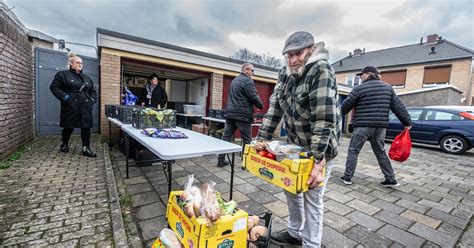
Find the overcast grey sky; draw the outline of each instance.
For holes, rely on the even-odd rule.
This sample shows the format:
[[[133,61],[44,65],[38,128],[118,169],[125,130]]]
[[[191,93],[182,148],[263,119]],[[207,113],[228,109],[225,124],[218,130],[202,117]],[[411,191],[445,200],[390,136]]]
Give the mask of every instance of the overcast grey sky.
[[[418,43],[421,37],[434,33],[473,50],[474,44],[474,0],[419,1],[386,0],[368,1],[347,0],[343,1],[316,0],[310,1],[294,0],[134,0],[3,0],[8,7],[14,7],[13,11],[26,27],[40,31],[58,39],[92,45],[96,46],[96,31],[97,27],[229,57],[238,49],[245,47],[258,53],[265,53],[282,59],[281,52],[285,40],[290,33],[300,30],[305,30],[314,33],[317,41],[324,41],[330,50],[332,62],[344,57],[356,48],[364,48],[369,51],[392,47]],[[77,52],[88,56],[95,52],[91,49],[80,49],[76,46],[68,46]]]

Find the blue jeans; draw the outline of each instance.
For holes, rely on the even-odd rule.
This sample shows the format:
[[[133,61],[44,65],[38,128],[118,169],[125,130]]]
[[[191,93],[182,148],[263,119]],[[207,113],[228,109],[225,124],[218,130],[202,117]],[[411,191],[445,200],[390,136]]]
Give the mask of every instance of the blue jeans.
[[[390,161],[385,151],[384,147],[384,143],[386,128],[364,127],[355,127],[349,144],[348,153],[345,168],[345,177],[352,178],[355,172],[360,151],[367,140],[369,140],[373,151],[377,159],[379,165],[384,175],[387,180],[391,181],[395,180],[394,170],[393,169]]]
[[[326,175],[324,181],[324,186],[310,189],[306,192],[302,193],[296,195],[285,191],[289,213],[288,231],[291,236],[297,238],[301,238],[303,243],[303,247],[320,247],[321,243],[323,227],[323,211],[324,213],[323,197],[333,165],[333,161],[329,161],[326,165]]]

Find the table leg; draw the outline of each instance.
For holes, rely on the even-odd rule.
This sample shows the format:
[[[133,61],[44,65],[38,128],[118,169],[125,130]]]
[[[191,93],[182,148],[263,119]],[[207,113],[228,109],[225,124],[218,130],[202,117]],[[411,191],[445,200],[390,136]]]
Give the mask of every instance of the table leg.
[[[127,133],[125,131],[124,133],[125,148],[126,160],[126,178],[129,178],[129,138]]]
[[[232,200],[233,193],[233,189],[234,173],[234,167],[235,157],[235,153],[232,153],[232,157],[230,165],[231,165],[231,174],[230,191],[230,199],[228,200]]]
[[[108,120],[109,134],[109,148],[112,147],[112,143],[111,130],[111,122],[112,121]]]
[[[187,116],[184,116],[185,119],[184,128],[187,129]]]
[[[172,185],[172,162],[170,159],[168,162],[167,160],[168,166],[168,198],[169,196],[171,191]]]

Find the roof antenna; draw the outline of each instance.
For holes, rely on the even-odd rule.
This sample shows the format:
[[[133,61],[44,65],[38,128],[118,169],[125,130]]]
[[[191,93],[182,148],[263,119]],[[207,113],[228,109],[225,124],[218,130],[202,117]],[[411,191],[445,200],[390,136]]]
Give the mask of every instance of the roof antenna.
[[[431,48],[431,52],[428,54],[435,54],[436,53],[435,50],[435,46],[432,46]]]
[[[424,44],[423,43],[423,37],[421,37],[420,41],[420,45]]]

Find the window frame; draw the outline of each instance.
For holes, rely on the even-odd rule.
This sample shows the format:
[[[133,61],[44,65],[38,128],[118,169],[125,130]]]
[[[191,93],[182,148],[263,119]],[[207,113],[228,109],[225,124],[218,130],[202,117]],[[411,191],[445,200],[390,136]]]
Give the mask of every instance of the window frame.
[[[422,83],[422,87],[424,88],[435,87],[441,85],[450,85],[451,76],[452,68],[452,64],[445,64],[441,65],[427,66],[424,67]],[[448,67],[450,68],[448,76],[448,81],[443,83],[442,82],[432,83],[425,83],[426,74],[427,68],[428,70],[431,69],[446,68]]]

